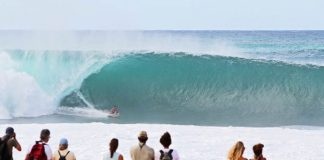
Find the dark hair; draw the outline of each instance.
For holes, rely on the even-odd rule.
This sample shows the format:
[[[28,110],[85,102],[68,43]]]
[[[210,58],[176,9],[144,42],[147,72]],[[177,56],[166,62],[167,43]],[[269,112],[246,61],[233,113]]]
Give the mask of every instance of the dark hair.
[[[118,139],[115,138],[111,139],[109,146],[110,144],[110,158],[112,158],[114,153],[115,153],[118,147]]]
[[[262,153],[262,150],[264,146],[264,145],[260,143],[253,146],[253,151],[255,155],[255,157],[259,157]]]
[[[148,137],[138,137],[138,140],[143,143],[147,143],[146,142],[148,139]]]
[[[160,141],[160,143],[166,148],[168,148],[171,144],[172,143],[171,136],[168,132],[166,132],[161,136]]]
[[[40,138],[41,140],[45,140],[45,139],[49,138],[50,134],[50,131],[47,129],[43,129],[42,131],[41,129]]]
[[[7,127],[6,130],[6,135],[13,135],[14,133],[14,129],[11,127]]]

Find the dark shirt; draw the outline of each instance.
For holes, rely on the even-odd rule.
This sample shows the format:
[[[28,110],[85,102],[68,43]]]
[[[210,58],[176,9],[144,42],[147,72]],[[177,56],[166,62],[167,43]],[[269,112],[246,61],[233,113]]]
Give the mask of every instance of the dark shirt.
[[[13,138],[10,138],[7,142],[7,146],[9,157],[12,157],[12,153],[13,147],[16,147],[17,145],[17,140]],[[8,135],[6,135],[2,137],[1,140],[4,140],[8,138]],[[13,158],[9,159],[12,160],[13,160]]]

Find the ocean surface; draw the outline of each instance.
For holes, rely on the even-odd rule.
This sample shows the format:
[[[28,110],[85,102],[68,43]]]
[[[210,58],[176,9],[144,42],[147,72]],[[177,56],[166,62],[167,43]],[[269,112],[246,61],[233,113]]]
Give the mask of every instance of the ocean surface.
[[[298,125],[324,126],[324,31],[0,31],[0,123],[54,123],[61,122],[74,123],[91,122],[181,124],[227,126],[275,126]],[[104,111],[110,109],[112,105],[118,105],[120,110],[120,118],[108,118]]]

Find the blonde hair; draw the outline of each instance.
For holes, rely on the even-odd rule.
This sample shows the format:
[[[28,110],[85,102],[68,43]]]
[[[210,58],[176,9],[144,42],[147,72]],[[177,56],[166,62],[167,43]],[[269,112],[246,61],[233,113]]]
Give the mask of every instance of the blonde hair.
[[[239,141],[237,142],[236,143],[233,147],[232,145],[232,148],[229,150],[228,155],[228,160],[239,160],[239,159],[242,155],[244,151],[244,146],[243,142]]]

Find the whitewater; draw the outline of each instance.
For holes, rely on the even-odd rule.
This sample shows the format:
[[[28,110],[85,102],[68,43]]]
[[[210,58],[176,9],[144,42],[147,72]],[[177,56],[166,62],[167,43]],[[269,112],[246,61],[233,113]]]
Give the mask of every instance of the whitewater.
[[[252,158],[252,145],[260,142],[265,144],[264,154],[269,159],[319,159],[324,156],[320,149],[323,143],[324,101],[324,31],[319,31],[0,31],[0,127],[2,131],[9,125],[15,127],[19,139],[24,149],[36,140],[41,129],[48,128],[52,131],[51,148],[56,148],[59,139],[64,136],[71,140],[71,148],[79,159],[100,159],[107,146],[108,138],[116,137],[120,139],[120,151],[129,160],[129,147],[136,143],[136,135],[141,130],[147,130],[150,137],[149,144],[156,149],[160,148],[158,137],[168,130],[173,137],[173,147],[178,150],[182,159],[225,159],[228,150],[236,141],[241,140],[246,144],[246,158]],[[104,110],[110,109],[112,105],[118,105],[121,113],[120,118],[107,118]],[[25,153],[15,153],[15,159],[22,159]],[[93,149],[92,146],[98,146],[100,153]]]
[[[60,138],[64,137],[69,140],[69,149],[75,153],[77,159],[83,160],[90,159],[102,160],[102,155],[108,151],[108,145],[111,138],[119,138],[119,143],[118,152],[122,153],[125,159],[130,159],[129,151],[132,146],[137,144],[137,135],[140,130],[146,130],[149,138],[147,144],[155,149],[155,153],[162,147],[158,140],[165,131],[169,131],[172,137],[172,143],[171,147],[177,150],[182,160],[193,159],[217,160],[226,159],[228,151],[235,142],[239,140],[243,141],[246,149],[243,157],[252,158],[253,154],[252,148],[254,144],[262,142],[265,146],[263,150],[264,155],[267,159],[280,160],[300,159],[315,160],[321,160],[324,155],[322,151],[324,142],[323,138],[324,130],[322,127],[304,127],[300,126],[249,128],[251,127],[224,127],[206,126],[147,124],[114,124],[92,123],[73,124],[61,123],[53,124],[18,124],[12,125],[16,130],[18,139],[22,146],[22,152],[14,151],[14,159],[23,159],[26,153],[26,149],[37,140],[41,129],[46,128],[51,128],[51,138],[49,143],[52,148],[53,152],[58,149],[58,145]],[[0,125],[0,129],[4,130],[7,125]]]

